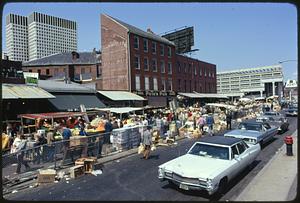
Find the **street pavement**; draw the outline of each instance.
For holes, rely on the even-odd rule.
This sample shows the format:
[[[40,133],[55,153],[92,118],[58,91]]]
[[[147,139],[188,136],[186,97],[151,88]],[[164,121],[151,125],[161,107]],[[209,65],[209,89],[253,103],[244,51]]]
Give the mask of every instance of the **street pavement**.
[[[240,194],[236,199],[236,201],[288,201],[292,200],[296,197],[296,193],[289,194],[290,189],[294,183],[295,180],[297,180],[297,144],[297,129],[292,136],[294,141],[293,148],[293,156],[286,156],[286,146],[284,145],[280,148],[276,154],[260,172],[254,178],[250,183]]]
[[[290,117],[290,130],[283,135],[279,135],[271,142],[265,146],[250,170],[245,171],[229,184],[228,188],[225,195],[221,197],[211,197],[200,191],[183,191],[165,182],[160,182],[157,177],[157,168],[160,164],[177,157],[185,153],[195,141],[194,139],[186,139],[178,141],[178,144],[170,147],[159,147],[156,151],[151,153],[152,157],[148,160],[140,159],[141,155],[136,154],[137,149],[120,153],[109,157],[105,157],[98,160],[103,164],[102,170],[102,174],[97,176],[87,175],[67,181],[61,181],[57,183],[50,184],[28,189],[25,191],[20,191],[13,194],[6,195],[5,198],[11,200],[97,200],[101,201],[108,200],[147,200],[176,201],[180,200],[185,201],[227,201],[225,200],[233,201],[237,199],[244,190],[243,189],[248,187],[253,184],[252,181],[269,162],[282,146],[284,136],[293,133],[297,128],[297,119]],[[270,182],[266,182],[265,187],[269,187]]]

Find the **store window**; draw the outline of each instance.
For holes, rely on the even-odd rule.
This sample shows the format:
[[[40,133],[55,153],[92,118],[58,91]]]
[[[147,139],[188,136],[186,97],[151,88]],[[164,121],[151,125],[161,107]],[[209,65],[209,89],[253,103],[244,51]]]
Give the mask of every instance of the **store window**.
[[[166,91],[166,83],[165,79],[160,80],[162,81],[161,86],[161,90]]]
[[[136,75],[135,78],[135,86],[136,90],[140,90],[141,89],[140,84],[140,76]]]
[[[168,57],[171,57],[172,53],[171,47],[168,46]]]
[[[145,90],[149,90],[149,77],[147,76],[145,76]]]
[[[153,89],[156,91],[158,91],[158,86],[157,79],[155,76],[153,79]]]

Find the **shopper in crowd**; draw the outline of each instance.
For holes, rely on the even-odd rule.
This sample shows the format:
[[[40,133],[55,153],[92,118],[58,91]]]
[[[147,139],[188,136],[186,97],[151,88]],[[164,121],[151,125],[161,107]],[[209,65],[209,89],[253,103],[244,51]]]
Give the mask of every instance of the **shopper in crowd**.
[[[214,119],[212,113],[209,113],[208,118],[207,116],[206,122],[209,128],[209,132],[212,136],[213,127],[214,123]]]
[[[79,130],[79,135],[84,136],[88,135],[87,134],[85,130],[85,124],[83,119],[80,119],[79,122],[78,127],[80,131]]]
[[[205,120],[203,116],[200,116],[198,120],[197,121],[198,128],[202,131],[200,132],[203,132],[203,128],[205,124]]]
[[[144,126],[148,126],[148,121],[143,115],[142,120],[142,125]]]
[[[114,119],[112,126],[113,129],[118,129],[119,127],[118,122],[115,120]]]
[[[110,135],[113,129],[111,121],[111,119],[108,119],[105,124],[104,128],[105,128],[104,143],[106,144],[110,144]]]
[[[152,139],[151,132],[150,133],[151,127],[149,126],[147,126],[147,130],[143,133],[142,140],[141,140],[143,145],[145,146],[145,149],[143,155],[142,159],[143,158],[144,159],[148,159],[149,157],[152,143]]]
[[[15,174],[19,174],[21,170],[21,165],[23,164],[26,168],[27,171],[28,169],[29,171],[30,167],[27,162],[27,161],[24,160],[24,151],[26,148],[26,146],[27,140],[26,140],[24,135],[18,132],[17,135],[17,136],[14,141],[11,149],[11,153],[16,153],[18,163],[17,168]]]
[[[62,166],[67,157],[67,153],[69,150],[70,143],[69,143],[71,135],[72,137],[72,133],[71,130],[65,125],[67,124],[62,124],[63,128],[62,129],[63,145],[63,158],[61,162],[61,164]],[[73,155],[71,154],[72,162],[73,160]]]
[[[57,131],[57,127],[53,127],[55,128],[49,130],[46,135],[47,143],[47,145],[44,145],[44,153],[45,155],[44,160],[47,161],[54,161],[55,145],[52,143],[55,141],[54,137]]]
[[[231,130],[232,116],[232,115],[231,111],[228,111],[226,115],[226,119],[227,127],[226,126],[227,130]]]

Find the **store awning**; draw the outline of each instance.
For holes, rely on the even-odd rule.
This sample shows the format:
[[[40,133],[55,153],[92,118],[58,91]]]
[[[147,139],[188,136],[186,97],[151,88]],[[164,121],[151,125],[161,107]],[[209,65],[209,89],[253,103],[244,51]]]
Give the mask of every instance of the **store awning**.
[[[2,99],[48,99],[55,98],[55,96],[46,91],[41,88],[34,86],[15,84],[2,84]]]
[[[143,109],[142,107],[119,107],[117,108],[95,108],[95,110],[104,111],[108,111],[114,113],[119,113],[117,114],[123,113],[127,113],[136,111],[140,110],[144,110]]]
[[[82,116],[86,114],[87,113],[79,112],[50,112],[52,113],[47,113],[31,114],[21,114],[17,116],[19,117],[31,119],[38,119],[36,118],[45,119],[58,118],[75,117]]]
[[[191,98],[215,98],[224,99],[228,99],[228,97],[224,95],[220,94],[212,93],[200,93],[195,92],[191,93],[177,93],[180,95]]]
[[[57,109],[61,110],[76,109],[80,109],[80,105],[82,104],[84,105],[86,109],[93,108],[97,108],[95,107],[102,108],[106,106],[94,95],[83,94],[77,95],[59,94],[55,94],[56,98],[54,99],[49,100]]]
[[[232,105],[223,104],[217,103],[208,103],[204,105],[206,106],[221,107],[228,109],[236,109],[236,107]]]
[[[140,96],[130,92],[124,91],[99,91],[97,92],[104,96],[110,99],[110,100],[117,101],[127,101],[132,100],[141,101],[145,100],[144,98]]]
[[[179,92],[178,94],[185,97],[194,98],[201,98],[201,95],[194,93],[183,93]]]

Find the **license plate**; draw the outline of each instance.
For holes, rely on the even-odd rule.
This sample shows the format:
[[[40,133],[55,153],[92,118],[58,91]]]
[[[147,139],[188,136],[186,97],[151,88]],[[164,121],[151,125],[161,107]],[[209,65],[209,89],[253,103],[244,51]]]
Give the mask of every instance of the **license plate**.
[[[184,190],[189,190],[188,186],[184,184],[180,184],[179,187],[180,188]]]

